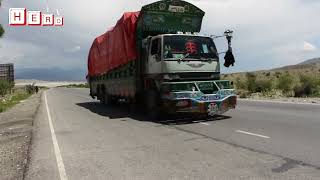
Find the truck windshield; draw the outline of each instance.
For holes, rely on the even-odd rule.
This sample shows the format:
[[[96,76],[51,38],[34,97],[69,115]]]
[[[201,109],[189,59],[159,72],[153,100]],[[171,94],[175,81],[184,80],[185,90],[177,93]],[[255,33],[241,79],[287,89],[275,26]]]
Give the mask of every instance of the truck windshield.
[[[188,55],[186,59],[206,59],[204,60],[212,59],[216,59],[217,57],[217,53],[215,45],[212,39],[207,37],[191,36],[179,35],[175,35],[177,36],[165,36],[164,39],[164,59],[167,60],[174,60],[181,59]]]

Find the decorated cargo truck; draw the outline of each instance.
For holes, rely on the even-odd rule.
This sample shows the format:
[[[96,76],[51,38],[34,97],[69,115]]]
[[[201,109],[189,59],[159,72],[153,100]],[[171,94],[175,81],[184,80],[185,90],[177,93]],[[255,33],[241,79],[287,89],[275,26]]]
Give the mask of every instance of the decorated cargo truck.
[[[237,99],[229,81],[220,80],[220,64],[219,55],[212,37],[204,36],[197,34],[201,31],[202,20],[205,14],[202,10],[190,3],[178,0],[163,0],[142,7],[140,12],[128,12],[124,14],[114,27],[94,40],[88,56],[88,73],[87,78],[90,89],[90,95],[105,104],[111,105],[121,99],[133,104],[142,105],[147,112],[152,118],[157,119],[162,114],[176,114],[183,113],[200,114],[212,116],[223,113],[236,107]],[[228,41],[228,49],[225,55],[224,65],[228,67],[234,64],[234,59],[231,47],[231,31],[226,31],[224,35]]]

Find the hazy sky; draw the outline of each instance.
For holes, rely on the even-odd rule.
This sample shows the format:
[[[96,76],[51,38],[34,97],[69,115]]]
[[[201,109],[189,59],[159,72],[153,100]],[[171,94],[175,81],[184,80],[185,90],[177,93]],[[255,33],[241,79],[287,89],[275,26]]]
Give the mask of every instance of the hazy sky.
[[[108,30],[121,16],[124,11],[139,11],[142,5],[155,2],[151,0],[141,0],[137,1],[127,0],[86,0],[3,0],[0,12],[0,22],[5,27],[6,31],[4,38],[0,39],[0,63],[14,62],[18,68],[25,67],[56,67],[68,69],[73,68],[86,68],[88,51],[94,38]],[[246,71],[260,69],[266,69],[283,65],[294,64],[307,59],[320,56],[320,25],[319,21],[320,13],[320,0],[315,0],[194,0],[190,1],[206,12],[201,33],[219,35],[223,33],[225,29],[235,30],[233,43],[236,59],[236,66],[228,69],[223,68],[222,72]],[[57,10],[64,18],[65,25],[61,27],[8,27],[8,9],[25,7],[29,10],[36,10],[47,11],[47,5],[50,12],[57,14]],[[225,39],[220,39],[216,41],[219,50],[223,52],[226,48]]]

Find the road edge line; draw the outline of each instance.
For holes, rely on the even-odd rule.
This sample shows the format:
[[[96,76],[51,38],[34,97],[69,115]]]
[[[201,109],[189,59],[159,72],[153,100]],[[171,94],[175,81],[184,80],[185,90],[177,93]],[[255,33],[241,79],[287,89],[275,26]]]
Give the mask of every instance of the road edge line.
[[[60,177],[61,180],[68,180],[66,173],[65,168],[61,154],[60,150],[56,136],[53,125],[49,108],[46,94],[46,90],[44,93],[44,98],[46,107],[48,122],[49,120],[49,125],[51,133],[52,140],[54,148],[55,155],[57,163],[59,173]]]

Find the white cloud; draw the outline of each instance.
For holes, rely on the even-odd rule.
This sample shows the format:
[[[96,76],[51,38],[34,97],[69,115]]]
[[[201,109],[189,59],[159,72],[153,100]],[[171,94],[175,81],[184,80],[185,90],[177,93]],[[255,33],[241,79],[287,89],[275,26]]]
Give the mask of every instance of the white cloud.
[[[309,52],[313,52],[317,50],[317,49],[314,45],[310,43],[305,41],[303,44],[303,51]]]
[[[70,53],[72,53],[77,52],[81,50],[81,47],[79,45],[72,47],[73,48],[65,49],[65,52]]]

